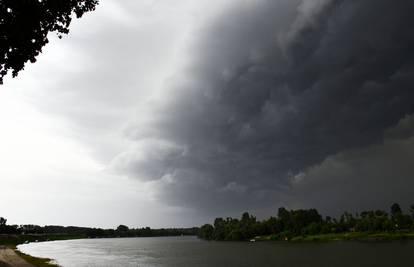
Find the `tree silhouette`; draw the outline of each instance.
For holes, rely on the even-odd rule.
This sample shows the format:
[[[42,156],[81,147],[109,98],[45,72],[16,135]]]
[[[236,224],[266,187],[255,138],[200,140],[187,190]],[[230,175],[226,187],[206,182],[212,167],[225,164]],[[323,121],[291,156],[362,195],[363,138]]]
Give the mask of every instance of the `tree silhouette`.
[[[401,214],[402,212],[402,211],[398,203],[394,203],[391,207],[391,214],[394,218],[395,217]]]
[[[277,216],[260,221],[247,212],[243,213],[240,219],[233,218],[229,217],[225,219],[221,218],[215,218],[214,225],[206,224],[201,227],[198,233],[200,238],[210,240],[250,240],[259,237],[272,240],[290,240],[294,237],[310,235],[349,233],[356,232],[356,236],[362,233],[366,234],[379,233],[394,238],[390,232],[396,233],[399,235],[410,231],[414,231],[414,218],[408,214],[404,214],[398,203],[392,205],[390,214],[382,210],[373,210],[363,211],[355,216],[347,212],[341,215],[339,220],[329,216],[323,219],[321,214],[315,209],[306,209],[288,210],[282,207],[278,209]],[[414,212],[414,206],[410,206],[411,212]]]
[[[94,10],[99,0],[0,0],[0,84],[2,84],[4,76],[10,71],[12,71],[12,76],[16,77],[20,71],[24,69],[25,64],[28,60],[33,63],[36,61],[36,57],[42,52],[42,47],[48,43],[47,36],[49,32],[56,32],[60,38],[69,32],[69,27],[74,14],[78,19],[86,12]]]
[[[410,211],[412,218],[414,218],[414,204],[410,206]]]
[[[202,239],[209,240],[213,239],[214,228],[213,226],[209,224],[206,224],[202,226],[199,231],[198,234]]]
[[[128,232],[129,230],[129,229],[127,226],[123,225],[119,225],[116,230],[120,232]]]

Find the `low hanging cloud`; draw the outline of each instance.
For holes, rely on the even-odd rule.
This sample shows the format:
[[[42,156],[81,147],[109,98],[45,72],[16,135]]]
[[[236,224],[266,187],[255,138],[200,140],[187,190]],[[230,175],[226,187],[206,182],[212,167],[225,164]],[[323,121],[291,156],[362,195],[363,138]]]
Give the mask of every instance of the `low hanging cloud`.
[[[189,50],[192,60],[182,74],[178,74],[162,102],[154,102],[148,109],[151,120],[136,121],[128,126],[125,135],[134,144],[129,151],[121,154],[113,160],[112,167],[120,173],[146,182],[156,198],[170,205],[198,209],[214,214],[236,212],[246,209],[258,211],[265,209],[272,210],[280,205],[295,206],[313,205],[326,211],[343,208],[356,209],[361,203],[356,199],[348,200],[350,192],[367,200],[365,207],[385,205],[401,191],[404,202],[410,201],[402,182],[410,180],[414,172],[406,159],[413,154],[412,127],[403,119],[414,112],[414,46],[413,21],[414,2],[407,0],[392,1],[386,0],[347,1],[333,0],[286,0],[272,1],[260,0],[239,3],[220,15],[198,32],[196,40]],[[395,181],[400,184],[391,193],[384,190]],[[378,169],[378,164],[395,161],[396,165],[384,164]],[[398,172],[384,171],[394,167],[398,168]]]
[[[307,207],[320,206],[325,213],[337,215],[344,210],[353,211],[360,211],[370,209],[381,209],[390,207],[392,203],[397,202],[401,204],[406,208],[413,203],[412,189],[414,185],[414,167],[412,163],[414,156],[414,115],[404,117],[396,126],[386,130],[383,144],[370,146],[365,148],[341,152],[326,159],[320,164],[312,167],[301,173],[294,182],[293,193],[297,206]],[[338,211],[338,205],[342,209]]]

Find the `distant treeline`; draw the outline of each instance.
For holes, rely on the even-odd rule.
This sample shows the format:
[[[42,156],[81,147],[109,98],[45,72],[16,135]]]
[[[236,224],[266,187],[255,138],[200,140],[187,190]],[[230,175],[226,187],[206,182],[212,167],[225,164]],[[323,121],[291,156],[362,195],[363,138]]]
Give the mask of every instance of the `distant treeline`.
[[[284,208],[279,208],[277,216],[259,222],[255,217],[246,212],[242,215],[241,219],[229,218],[215,218],[214,225],[206,224],[201,227],[198,234],[200,238],[208,240],[249,240],[259,236],[270,236],[274,240],[290,240],[291,238],[299,236],[353,232],[370,232],[368,233],[414,231],[414,204],[410,208],[410,215],[404,214],[398,203],[391,206],[390,214],[382,210],[366,211],[353,215],[346,212],[337,219],[328,216],[324,218],[316,209],[310,209],[288,210]]]
[[[108,229],[94,228],[70,226],[66,227],[62,226],[49,226],[27,225],[7,225],[7,220],[1,217],[0,218],[0,234],[27,235],[55,235],[62,234],[80,237],[87,237],[91,238],[104,237],[144,237],[167,236],[196,235],[199,229],[197,228],[171,228],[151,229],[150,227],[138,228],[130,228],[124,225],[120,225],[115,229]]]

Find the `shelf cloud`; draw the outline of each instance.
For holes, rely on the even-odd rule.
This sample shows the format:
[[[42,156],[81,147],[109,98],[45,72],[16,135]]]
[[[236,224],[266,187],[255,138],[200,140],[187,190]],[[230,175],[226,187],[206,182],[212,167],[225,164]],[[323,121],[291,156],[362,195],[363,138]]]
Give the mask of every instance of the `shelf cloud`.
[[[155,119],[144,122],[139,120],[128,125],[126,136],[137,145],[129,151],[119,155],[113,162],[117,169],[128,176],[147,181],[158,199],[170,205],[184,206],[215,213],[231,210],[259,210],[265,206],[272,209],[279,205],[300,206],[312,203],[319,208],[327,210],[337,201],[345,208],[354,209],[360,204],[348,199],[350,193],[370,200],[374,206],[391,203],[400,190],[407,190],[404,184],[393,188],[398,191],[388,194],[375,194],[376,183],[383,190],[396,181],[409,181],[414,172],[407,162],[412,146],[412,131],[389,143],[385,135],[414,112],[414,68],[412,2],[379,0],[357,1],[282,1],[253,1],[238,3],[201,29],[189,50],[193,57],[183,72],[176,74],[163,101],[150,103],[157,108],[147,108]],[[399,179],[378,171],[393,166],[375,163],[397,161]]]
[[[2,195],[23,207],[10,206],[4,215],[12,222],[28,221],[61,224],[113,226],[120,223],[143,226],[192,226],[207,222],[217,216],[239,216],[242,211],[249,211],[261,217],[273,216],[281,205],[290,208],[315,207],[326,215],[368,208],[388,209],[397,200],[403,208],[412,203],[414,143],[414,2],[410,0],[198,0],[162,1],[104,0],[96,10],[73,22],[70,34],[61,40],[52,37],[35,64],[29,64],[16,79],[6,78],[2,97],[3,130],[0,140],[5,152],[1,155],[4,168],[0,170],[3,181]],[[27,218],[17,210],[38,210],[50,220]],[[48,198],[38,205],[36,192],[54,192],[52,201]],[[10,192],[26,190],[19,185],[26,185],[33,194],[20,198]],[[56,219],[54,205],[73,211]],[[116,216],[108,216],[108,209],[116,211]],[[76,199],[85,199],[81,206]]]

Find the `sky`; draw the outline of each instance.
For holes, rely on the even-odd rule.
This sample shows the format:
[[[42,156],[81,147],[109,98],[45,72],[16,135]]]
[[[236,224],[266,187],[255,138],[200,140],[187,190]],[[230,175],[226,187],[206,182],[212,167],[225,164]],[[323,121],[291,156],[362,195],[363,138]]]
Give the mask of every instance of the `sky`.
[[[325,215],[338,215],[344,211],[357,212],[366,209],[387,209],[396,201],[404,208],[414,203],[412,191],[414,187],[414,65],[413,1],[408,0],[179,0],[102,0],[97,9],[72,23],[69,35],[60,40],[53,34],[36,63],[27,65],[17,78],[7,77],[0,89],[0,202],[0,215],[17,224],[70,225],[114,228],[120,224],[136,227],[188,227],[210,222],[216,217],[239,216],[247,210],[261,218],[276,214],[278,208],[316,208]]]

